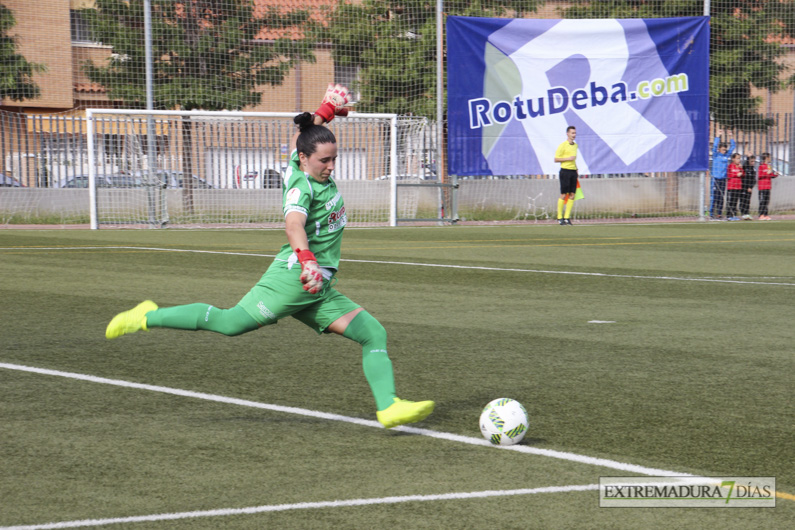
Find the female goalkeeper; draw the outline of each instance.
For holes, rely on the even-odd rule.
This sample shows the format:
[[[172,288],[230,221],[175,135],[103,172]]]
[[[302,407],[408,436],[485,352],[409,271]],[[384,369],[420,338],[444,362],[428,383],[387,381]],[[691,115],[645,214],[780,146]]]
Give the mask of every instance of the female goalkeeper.
[[[326,96],[316,114],[303,113],[293,119],[299,128],[291,143],[293,151],[284,182],[283,203],[287,241],[258,283],[232,309],[221,309],[202,303],[162,308],[148,300],[114,317],[106,328],[106,338],[112,339],[128,333],[159,327],[164,328],[212,331],[230,336],[242,334],[276,322],[290,315],[318,332],[332,332],[348,338],[362,345],[364,373],[375,399],[378,421],[387,428],[423,420],[433,411],[434,401],[413,402],[397,398],[392,365],[387,353],[387,335],[383,326],[365,310],[332,287],[334,276],[339,266],[342,235],[347,219],[343,200],[331,175],[337,156],[336,137],[323,124],[332,120],[334,115],[346,115],[347,88],[329,85]]]

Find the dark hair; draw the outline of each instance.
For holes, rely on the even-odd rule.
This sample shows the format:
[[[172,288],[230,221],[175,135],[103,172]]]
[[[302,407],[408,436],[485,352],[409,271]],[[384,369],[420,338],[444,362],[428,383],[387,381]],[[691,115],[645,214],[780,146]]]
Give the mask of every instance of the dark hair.
[[[760,155],[764,158],[770,158],[771,156],[769,152],[765,152]]]
[[[571,125],[567,127],[566,132],[568,133],[569,130],[576,130],[576,127]]]
[[[327,127],[320,125],[315,125],[313,115],[307,111],[294,117],[293,122],[298,125],[300,133],[296,141],[296,148],[299,153],[303,153],[308,156],[314,153],[318,144],[331,143],[336,144],[336,139],[333,133]]]

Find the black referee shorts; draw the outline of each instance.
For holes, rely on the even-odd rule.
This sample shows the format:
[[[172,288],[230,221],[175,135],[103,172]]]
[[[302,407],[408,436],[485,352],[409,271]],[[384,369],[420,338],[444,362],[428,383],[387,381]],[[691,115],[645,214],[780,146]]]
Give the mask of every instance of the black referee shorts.
[[[578,177],[578,172],[575,170],[561,168],[559,173],[560,189],[560,194],[573,194],[576,192]]]

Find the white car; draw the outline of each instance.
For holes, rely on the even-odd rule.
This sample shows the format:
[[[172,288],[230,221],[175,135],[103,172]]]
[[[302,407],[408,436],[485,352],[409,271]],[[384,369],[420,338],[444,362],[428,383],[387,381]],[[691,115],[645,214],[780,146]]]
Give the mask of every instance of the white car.
[[[0,173],[0,187],[27,187],[20,182],[20,181],[13,177]]]

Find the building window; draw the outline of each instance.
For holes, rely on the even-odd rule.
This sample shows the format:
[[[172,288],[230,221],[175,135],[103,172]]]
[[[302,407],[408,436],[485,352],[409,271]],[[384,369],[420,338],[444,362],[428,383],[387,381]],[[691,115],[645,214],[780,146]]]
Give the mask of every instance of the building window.
[[[93,43],[98,42],[93,37],[87,19],[82,11],[83,10],[70,10],[71,41],[76,42]]]

